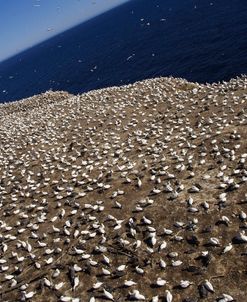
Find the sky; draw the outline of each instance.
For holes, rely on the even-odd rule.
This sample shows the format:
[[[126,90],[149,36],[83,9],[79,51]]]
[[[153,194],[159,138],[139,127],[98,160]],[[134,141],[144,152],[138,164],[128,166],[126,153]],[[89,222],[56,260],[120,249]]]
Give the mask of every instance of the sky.
[[[0,0],[0,62],[34,45],[70,28],[110,9],[126,2],[130,0]]]

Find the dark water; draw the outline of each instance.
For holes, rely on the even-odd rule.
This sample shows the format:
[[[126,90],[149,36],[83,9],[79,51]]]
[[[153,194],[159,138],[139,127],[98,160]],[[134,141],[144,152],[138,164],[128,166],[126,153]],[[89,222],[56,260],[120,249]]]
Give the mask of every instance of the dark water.
[[[78,93],[98,88],[129,83],[139,80],[159,76],[167,76],[182,77],[191,81],[204,82],[211,82],[227,80],[235,76],[247,73],[247,0],[132,0],[132,1],[59,35],[0,64],[0,102],[19,99],[48,90],[66,90],[72,93]]]

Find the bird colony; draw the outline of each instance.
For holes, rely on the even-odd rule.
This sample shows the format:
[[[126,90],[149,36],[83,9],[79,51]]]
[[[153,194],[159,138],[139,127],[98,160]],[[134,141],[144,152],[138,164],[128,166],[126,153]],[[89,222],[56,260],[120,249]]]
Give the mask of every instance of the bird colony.
[[[216,84],[190,83],[182,79],[160,78],[138,82],[132,85],[103,89],[76,96],[61,92],[49,92],[24,100],[0,106],[0,301],[33,301],[92,302],[96,301],[209,302],[246,301],[247,287],[247,139],[247,78],[243,77]]]

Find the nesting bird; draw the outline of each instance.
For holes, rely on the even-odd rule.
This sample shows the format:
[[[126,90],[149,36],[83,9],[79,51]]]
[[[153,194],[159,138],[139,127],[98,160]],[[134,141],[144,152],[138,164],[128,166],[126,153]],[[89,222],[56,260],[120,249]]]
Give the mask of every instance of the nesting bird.
[[[247,238],[247,206],[246,183],[247,179],[246,126],[247,78],[243,77],[216,84],[190,83],[183,79],[159,78],[135,83],[131,85],[98,90],[75,96],[62,92],[49,92],[16,102],[0,105],[0,293],[3,301],[23,301],[42,300],[71,302],[107,300],[114,301],[125,301],[129,299],[139,301],[194,301],[199,297],[217,299],[221,302],[244,301],[246,289],[245,262]],[[236,262],[239,281],[235,284]]]

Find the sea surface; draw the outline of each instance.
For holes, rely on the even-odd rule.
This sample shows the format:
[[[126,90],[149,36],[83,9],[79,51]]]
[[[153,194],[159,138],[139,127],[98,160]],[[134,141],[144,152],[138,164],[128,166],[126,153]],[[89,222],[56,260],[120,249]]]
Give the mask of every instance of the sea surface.
[[[132,83],[138,80],[160,76],[182,77],[188,80],[202,83],[223,81],[242,74],[247,74],[247,0],[131,0],[131,1],[52,38],[9,59],[0,63],[0,102],[12,101],[43,92],[49,89],[56,90],[65,90],[76,94],[99,88]]]

